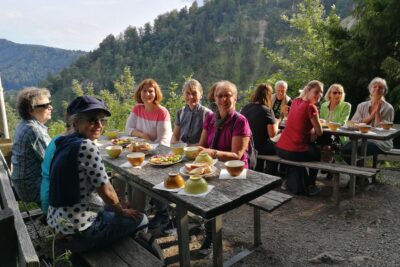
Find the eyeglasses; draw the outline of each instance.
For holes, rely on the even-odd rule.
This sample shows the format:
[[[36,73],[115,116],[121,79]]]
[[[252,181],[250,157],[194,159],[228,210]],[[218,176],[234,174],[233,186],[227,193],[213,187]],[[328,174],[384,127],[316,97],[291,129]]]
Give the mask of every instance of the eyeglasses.
[[[48,109],[52,104],[51,100],[50,102],[44,104],[34,105],[33,108],[41,108]]]
[[[107,118],[103,118],[91,117],[93,118],[88,118],[87,121],[91,126],[93,126],[97,123],[100,123],[102,125],[106,125],[108,121],[108,119]]]
[[[233,96],[232,94],[219,94],[214,96],[216,96],[216,97],[220,99],[225,98],[229,98]]]
[[[339,94],[340,95],[344,94],[343,93],[338,91],[332,92],[333,95]]]

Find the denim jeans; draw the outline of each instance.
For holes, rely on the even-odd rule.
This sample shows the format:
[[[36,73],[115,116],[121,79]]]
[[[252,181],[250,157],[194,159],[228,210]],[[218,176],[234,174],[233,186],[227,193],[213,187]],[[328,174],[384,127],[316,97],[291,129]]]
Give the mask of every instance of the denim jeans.
[[[104,210],[103,212],[99,212],[95,221],[88,229],[73,235],[69,236],[71,240],[67,241],[62,241],[57,245],[61,249],[66,249],[76,253],[77,252],[82,252],[100,249],[109,246],[113,243],[125,237],[132,235],[141,230],[147,231],[148,219],[144,214],[138,218],[135,219],[126,217],[119,215],[112,211]]]

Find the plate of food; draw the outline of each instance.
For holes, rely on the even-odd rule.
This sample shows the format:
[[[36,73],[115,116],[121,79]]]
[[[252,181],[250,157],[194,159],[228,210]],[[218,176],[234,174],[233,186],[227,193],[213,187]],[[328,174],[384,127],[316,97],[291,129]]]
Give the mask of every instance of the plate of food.
[[[127,145],[126,149],[131,152],[142,152],[146,154],[147,154],[156,150],[157,145],[155,144],[151,144],[147,142],[141,141],[138,142],[134,141]]]
[[[129,145],[130,143],[134,141],[134,139],[132,138],[116,138],[111,140],[111,143],[115,145],[119,145],[125,147]]]
[[[215,174],[218,168],[212,165],[211,166],[205,163],[187,163],[187,164],[179,169],[179,173],[185,176],[196,175],[205,176],[203,177],[211,176]]]
[[[171,154],[168,154],[164,155],[156,155],[150,158],[149,163],[154,166],[169,166],[177,163],[181,161],[182,161],[183,157],[180,155]]]

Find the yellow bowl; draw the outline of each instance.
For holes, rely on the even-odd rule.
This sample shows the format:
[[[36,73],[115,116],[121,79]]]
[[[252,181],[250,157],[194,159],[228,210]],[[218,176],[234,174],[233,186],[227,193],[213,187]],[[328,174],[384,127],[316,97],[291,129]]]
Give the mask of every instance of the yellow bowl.
[[[173,154],[178,155],[183,155],[184,153],[184,148],[187,146],[186,143],[178,143],[174,144],[171,144],[170,149]]]
[[[119,131],[117,130],[108,130],[104,132],[104,135],[109,139],[116,139],[118,137]]]
[[[359,131],[362,133],[368,133],[370,131],[371,127],[370,125],[359,125]]]
[[[336,131],[341,125],[339,123],[329,122],[327,125],[330,130],[332,131]]]
[[[127,155],[127,159],[131,164],[133,166],[140,166],[143,162],[145,158],[145,154],[141,152],[135,152]]]
[[[225,167],[230,175],[234,177],[240,175],[244,168],[244,162],[240,160],[233,160],[225,162]]]
[[[183,148],[184,152],[184,155],[189,159],[195,160],[194,159],[196,158],[200,151],[198,147],[194,146],[188,146],[190,147],[185,147]]]
[[[168,176],[164,181],[164,187],[170,189],[182,188],[184,186],[185,182],[183,178],[176,172],[170,172],[169,174],[168,172]]]
[[[204,178],[198,175],[193,175],[186,181],[184,189],[187,193],[194,194],[200,194],[208,191],[208,185]]]
[[[391,122],[381,122],[380,125],[383,129],[388,130],[392,128],[393,127],[393,123]]]
[[[112,145],[114,146],[107,146],[106,149],[107,153],[110,158],[117,158],[122,152],[122,148],[123,150],[122,146],[116,145]]]

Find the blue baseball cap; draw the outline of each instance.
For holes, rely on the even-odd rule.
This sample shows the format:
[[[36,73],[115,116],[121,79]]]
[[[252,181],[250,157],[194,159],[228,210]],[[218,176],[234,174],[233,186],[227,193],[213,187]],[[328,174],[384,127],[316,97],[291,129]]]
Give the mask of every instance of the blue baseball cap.
[[[103,100],[97,98],[92,96],[80,96],[76,98],[68,105],[67,109],[67,113],[70,115],[74,115],[80,113],[82,113],[94,110],[100,110],[106,113],[107,116],[111,116],[111,112],[109,111],[105,105]]]

